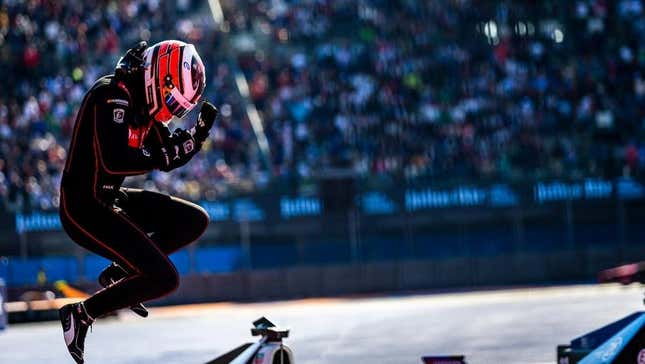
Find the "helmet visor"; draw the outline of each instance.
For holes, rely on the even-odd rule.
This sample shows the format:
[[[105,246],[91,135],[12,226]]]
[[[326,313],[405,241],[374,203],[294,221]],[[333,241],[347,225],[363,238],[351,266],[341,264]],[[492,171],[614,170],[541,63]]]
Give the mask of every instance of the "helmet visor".
[[[196,103],[193,103],[186,99],[176,87],[173,87],[167,95],[166,94],[165,103],[168,109],[174,116],[178,118],[182,118],[191,110],[196,106]]]

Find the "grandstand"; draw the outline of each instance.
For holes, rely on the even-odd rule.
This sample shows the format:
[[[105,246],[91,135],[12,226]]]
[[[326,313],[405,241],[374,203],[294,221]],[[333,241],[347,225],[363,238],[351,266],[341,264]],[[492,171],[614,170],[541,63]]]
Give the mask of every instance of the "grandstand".
[[[2,7],[2,72],[11,86],[0,93],[0,195],[4,206],[13,210],[55,208],[61,167],[80,97],[98,75],[110,73],[122,51],[140,39],[155,41],[164,37],[192,40],[206,55],[208,75],[207,98],[222,106],[222,120],[206,155],[177,173],[178,179],[156,173],[132,183],[197,199],[225,195],[232,190],[252,191],[267,186],[271,180],[311,178],[319,168],[347,167],[359,175],[402,174],[409,178],[426,177],[435,180],[520,180],[524,179],[641,176],[645,162],[643,140],[645,82],[639,68],[644,61],[640,52],[642,9],[639,1],[619,1],[612,5],[591,1],[475,6],[469,1],[408,2],[348,1],[295,3],[258,1],[222,2],[224,24],[215,24],[204,2],[180,1],[176,10],[155,1],[93,2],[8,1]],[[270,152],[269,164],[263,160],[234,77],[240,69],[248,82],[249,95],[262,118]],[[180,17],[171,23],[162,14],[169,12]]]

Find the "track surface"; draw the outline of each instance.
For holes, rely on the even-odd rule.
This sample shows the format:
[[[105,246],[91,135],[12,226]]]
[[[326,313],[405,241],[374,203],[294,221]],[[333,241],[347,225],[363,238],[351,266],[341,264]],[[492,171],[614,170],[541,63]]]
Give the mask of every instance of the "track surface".
[[[465,353],[469,363],[555,363],[555,346],[641,308],[642,288],[635,286],[623,287],[615,285],[578,285],[541,288],[364,298],[320,299],[248,304],[233,304],[225,303],[169,307],[153,309],[149,318],[141,319],[125,311],[118,318],[102,320],[96,323],[86,342],[86,363],[203,363],[251,338],[249,333],[250,323],[259,316],[265,315],[278,324],[292,328],[292,337],[287,341],[294,351],[297,363],[420,363],[421,354]],[[15,325],[0,334],[0,363],[72,363],[66,351],[58,322]]]

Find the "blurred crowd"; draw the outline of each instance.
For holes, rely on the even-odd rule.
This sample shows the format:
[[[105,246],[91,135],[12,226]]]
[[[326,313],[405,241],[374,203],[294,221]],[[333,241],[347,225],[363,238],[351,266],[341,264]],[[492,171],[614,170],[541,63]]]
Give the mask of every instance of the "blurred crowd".
[[[207,1],[164,2],[156,0],[106,1],[0,0],[0,71],[6,86],[0,90],[0,203],[13,208],[56,208],[58,184],[74,119],[81,97],[97,77],[111,72],[120,54],[140,38],[152,42],[173,37],[195,43],[207,66],[207,98],[219,106],[222,114],[209,142],[193,163],[171,174],[156,173],[134,179],[128,183],[196,199],[213,199],[228,193],[232,186],[252,191],[280,179],[306,179],[326,169],[345,169],[364,175],[397,173],[410,178],[427,177],[433,180],[483,181],[558,178],[644,176],[645,156],[645,14],[641,0],[599,0],[475,3],[468,0],[411,1],[407,0],[222,0],[224,23],[214,24]],[[262,157],[235,74],[240,70],[248,82],[248,97],[261,116],[269,147],[268,164]]]
[[[477,3],[465,0],[435,1],[310,1],[289,2],[249,1],[231,8],[235,30],[256,34],[268,33],[270,48],[241,55],[240,61],[251,84],[252,96],[263,115],[272,141],[274,164],[302,174],[321,166],[350,166],[364,173],[402,172],[406,175],[469,180],[521,179],[637,175],[642,174],[645,163],[645,76],[641,70],[645,62],[645,16],[642,3],[636,0],[606,1],[602,0]]]

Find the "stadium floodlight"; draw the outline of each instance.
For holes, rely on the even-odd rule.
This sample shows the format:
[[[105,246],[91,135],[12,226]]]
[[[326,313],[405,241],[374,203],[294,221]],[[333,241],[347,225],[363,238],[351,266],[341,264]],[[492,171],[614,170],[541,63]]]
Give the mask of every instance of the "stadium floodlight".
[[[263,121],[253,102],[250,98],[249,86],[245,76],[237,66],[236,60],[229,55],[230,59],[228,63],[232,65],[236,85],[239,93],[245,104],[245,111],[251,126],[266,169],[271,173],[272,169],[270,151],[268,141],[265,134],[263,126]],[[215,24],[222,30],[225,25],[225,20],[223,11],[219,0],[209,0],[208,2],[212,18]],[[227,48],[233,49],[231,46]]]
[[[218,25],[221,30],[224,25],[224,16],[222,8],[219,0],[208,0],[209,8],[210,8],[212,17],[216,25]]]

